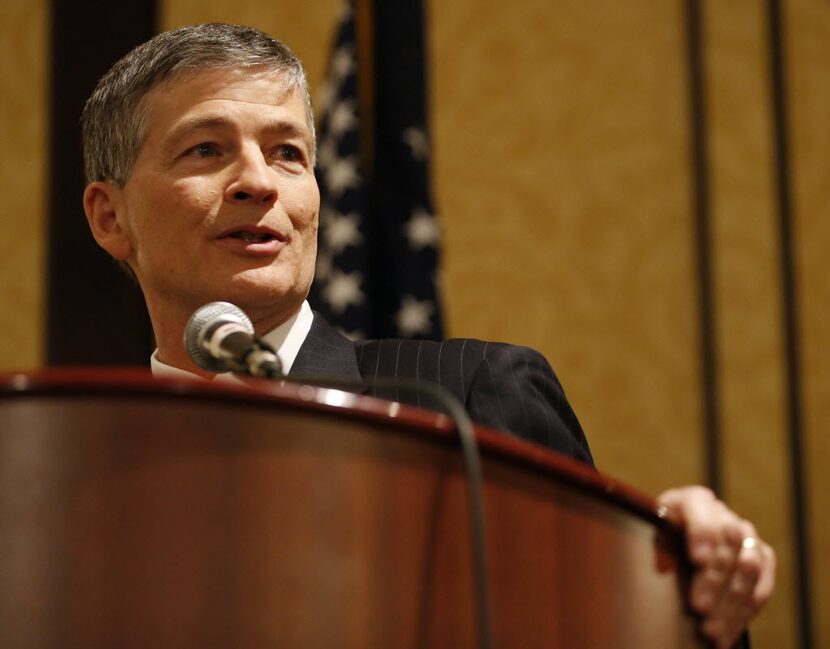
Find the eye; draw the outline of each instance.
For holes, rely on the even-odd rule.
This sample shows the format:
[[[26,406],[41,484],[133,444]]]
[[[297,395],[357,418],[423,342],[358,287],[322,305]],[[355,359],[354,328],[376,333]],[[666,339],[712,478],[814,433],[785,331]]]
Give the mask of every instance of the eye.
[[[192,155],[198,157],[215,157],[219,155],[218,147],[212,143],[207,142],[205,143],[201,143],[189,149],[187,153],[188,155]]]
[[[302,163],[304,160],[304,155],[302,150],[298,146],[287,144],[282,144],[277,149],[277,156],[280,160],[288,162],[297,162]]]

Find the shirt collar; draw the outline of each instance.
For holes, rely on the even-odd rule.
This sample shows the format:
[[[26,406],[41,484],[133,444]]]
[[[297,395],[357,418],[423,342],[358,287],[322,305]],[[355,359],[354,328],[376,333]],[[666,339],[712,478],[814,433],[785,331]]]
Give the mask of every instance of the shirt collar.
[[[276,350],[281,363],[283,373],[288,374],[304,341],[308,335],[313,319],[313,314],[307,301],[304,301],[297,313],[277,327],[266,334],[261,338]],[[164,363],[157,359],[157,348],[150,357],[151,373],[156,377],[171,378],[184,378],[188,379],[203,378],[193,373]],[[216,376],[214,380],[224,382],[238,382],[240,378],[230,373],[224,373]]]

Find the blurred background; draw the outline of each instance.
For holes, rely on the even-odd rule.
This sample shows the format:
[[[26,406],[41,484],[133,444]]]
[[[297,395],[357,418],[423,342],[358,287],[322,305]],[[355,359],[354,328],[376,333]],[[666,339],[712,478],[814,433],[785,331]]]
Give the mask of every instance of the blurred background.
[[[510,0],[424,0],[433,194],[443,234],[439,280],[446,335],[509,341],[539,348],[552,362],[587,433],[599,468],[649,494],[683,483],[709,483],[776,548],[781,566],[777,594],[753,628],[755,648],[830,647],[830,508],[822,501],[830,489],[830,440],[826,434],[830,403],[830,4],[825,0]],[[143,352],[149,341],[139,295],[95,248],[84,229],[76,111],[96,80],[115,59],[154,33],[194,22],[223,21],[253,25],[287,42],[305,63],[314,93],[322,84],[341,10],[340,0],[127,0],[117,3],[5,0],[0,5],[0,297],[0,371],[31,370],[74,359],[54,352],[71,332],[55,314],[78,313],[78,328]],[[54,279],[81,267],[93,270],[82,296]],[[135,318],[111,323],[104,312],[112,307]],[[105,362],[93,353],[75,362]],[[82,67],[88,79],[69,73]],[[68,222],[78,234],[63,234]]]

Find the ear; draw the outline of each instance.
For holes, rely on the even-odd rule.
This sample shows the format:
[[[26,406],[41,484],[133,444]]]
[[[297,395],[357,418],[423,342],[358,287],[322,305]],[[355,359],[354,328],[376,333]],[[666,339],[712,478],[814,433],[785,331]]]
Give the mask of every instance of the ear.
[[[125,261],[131,256],[133,249],[131,242],[124,227],[123,190],[113,184],[101,181],[96,181],[88,185],[84,191],[83,202],[86,215],[93,236],[99,245],[117,260]]]

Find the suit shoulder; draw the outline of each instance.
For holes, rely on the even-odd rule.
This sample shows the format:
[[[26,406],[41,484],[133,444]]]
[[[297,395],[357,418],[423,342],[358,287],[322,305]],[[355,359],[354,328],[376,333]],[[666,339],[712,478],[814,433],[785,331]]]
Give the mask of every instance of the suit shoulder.
[[[439,342],[405,339],[386,339],[355,342],[355,350],[361,373],[368,378],[382,377],[430,381],[449,390],[464,402],[470,389],[482,367],[505,368],[511,365],[547,364],[542,355],[530,348],[469,338],[455,338]]]
[[[365,341],[354,343],[361,373],[367,378],[392,378],[431,382],[447,390],[466,407],[475,422],[500,429],[590,463],[591,456],[581,428],[549,363],[541,353],[529,347],[459,337],[441,342],[391,339]],[[375,391],[378,396],[400,400],[400,394]],[[416,398],[416,405],[422,405],[420,398]]]
[[[412,349],[418,350],[420,354],[442,355],[447,353],[451,354],[469,356],[476,354],[483,356],[505,349],[525,349],[534,353],[539,353],[529,348],[513,345],[508,343],[487,341],[473,338],[452,338],[440,341],[409,339],[390,339],[382,339],[355,341],[354,344],[359,353],[376,353],[387,354],[393,351],[396,353],[400,350],[408,351]]]
[[[439,369],[445,372],[455,367],[460,373],[462,365],[468,370],[472,370],[493,354],[519,348],[505,343],[490,342],[472,338],[455,338],[442,341],[403,339],[382,339],[355,342],[355,351],[362,370],[377,371],[379,375],[394,376],[411,371],[421,374],[422,370]],[[417,378],[430,379],[422,375]]]

